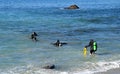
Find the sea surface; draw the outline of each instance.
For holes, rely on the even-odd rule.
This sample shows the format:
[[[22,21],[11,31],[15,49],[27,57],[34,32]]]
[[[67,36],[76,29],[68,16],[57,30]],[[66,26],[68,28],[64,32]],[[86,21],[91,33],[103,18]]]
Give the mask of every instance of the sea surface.
[[[118,0],[64,0],[11,0],[0,0],[0,74],[92,74],[96,72],[107,71],[107,70],[120,67],[120,1]],[[98,45],[98,49],[95,55],[90,55],[89,50],[89,48],[87,48],[87,54],[85,57],[83,54],[83,50],[84,46],[88,45],[90,39],[94,39],[97,43]],[[63,8],[68,6],[72,4],[77,4],[80,8],[81,9],[73,10],[68,10]],[[51,44],[55,42],[59,39],[61,42],[65,42],[69,44],[65,45],[64,45],[60,47],[56,47]],[[30,40],[30,36],[32,32],[36,32],[38,34],[37,38],[38,40],[37,42]],[[48,70],[41,68],[47,65],[50,65],[53,64],[57,67],[53,70]]]

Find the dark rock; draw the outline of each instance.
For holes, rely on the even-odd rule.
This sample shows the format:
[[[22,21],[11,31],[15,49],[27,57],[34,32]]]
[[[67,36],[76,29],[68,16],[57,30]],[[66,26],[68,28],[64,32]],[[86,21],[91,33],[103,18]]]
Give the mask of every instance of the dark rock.
[[[71,6],[64,8],[67,9],[78,9],[80,8],[76,5],[71,5]]]
[[[48,65],[42,68],[46,69],[54,69],[55,67],[55,65]]]

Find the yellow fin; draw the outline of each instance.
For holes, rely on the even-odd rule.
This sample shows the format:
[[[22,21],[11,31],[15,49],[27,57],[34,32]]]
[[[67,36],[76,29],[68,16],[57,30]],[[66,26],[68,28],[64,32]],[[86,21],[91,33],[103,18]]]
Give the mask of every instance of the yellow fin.
[[[83,51],[84,56],[88,55],[87,54],[87,48],[84,48]]]

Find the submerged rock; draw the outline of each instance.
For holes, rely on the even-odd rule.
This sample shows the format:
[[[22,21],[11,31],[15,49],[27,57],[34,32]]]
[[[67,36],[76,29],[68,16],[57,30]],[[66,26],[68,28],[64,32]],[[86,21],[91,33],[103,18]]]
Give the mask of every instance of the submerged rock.
[[[71,5],[71,6],[64,8],[67,9],[78,9],[80,8],[76,5]]]
[[[42,67],[45,69],[54,69],[55,67],[54,63],[53,65],[49,65]]]

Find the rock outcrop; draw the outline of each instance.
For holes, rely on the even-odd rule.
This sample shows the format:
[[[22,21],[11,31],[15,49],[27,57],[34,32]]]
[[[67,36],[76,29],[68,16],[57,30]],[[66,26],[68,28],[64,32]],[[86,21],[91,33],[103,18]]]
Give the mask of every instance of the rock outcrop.
[[[78,9],[80,8],[76,5],[71,5],[71,6],[64,8],[67,9]]]
[[[42,67],[45,69],[54,69],[55,67],[54,63],[53,65],[49,65]]]

